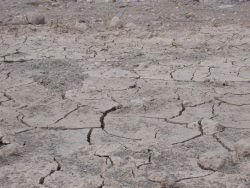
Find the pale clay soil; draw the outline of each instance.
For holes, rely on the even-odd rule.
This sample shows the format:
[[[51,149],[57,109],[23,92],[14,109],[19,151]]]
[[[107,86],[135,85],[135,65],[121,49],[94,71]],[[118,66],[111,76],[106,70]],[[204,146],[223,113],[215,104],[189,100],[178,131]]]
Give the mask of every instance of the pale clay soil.
[[[250,188],[250,2],[232,2],[222,3],[213,1],[213,3],[182,0],[157,0],[105,2],[101,0],[91,2],[63,0],[52,1],[48,0],[0,0],[0,188],[229,188]],[[41,24],[37,25],[40,18]]]

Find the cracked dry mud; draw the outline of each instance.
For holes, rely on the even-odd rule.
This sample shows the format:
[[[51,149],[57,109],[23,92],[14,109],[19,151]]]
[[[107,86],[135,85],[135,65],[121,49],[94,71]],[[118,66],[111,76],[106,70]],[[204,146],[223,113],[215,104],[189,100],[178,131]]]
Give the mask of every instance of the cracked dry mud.
[[[111,2],[95,1],[48,1],[14,0],[0,2],[0,188],[7,188],[136,188],[250,188],[250,31],[250,2],[243,2],[230,5],[216,4],[209,5],[190,1],[126,1]],[[45,15],[46,24],[35,25],[25,22],[30,14]],[[110,20],[117,14],[120,18],[119,27],[109,27]]]

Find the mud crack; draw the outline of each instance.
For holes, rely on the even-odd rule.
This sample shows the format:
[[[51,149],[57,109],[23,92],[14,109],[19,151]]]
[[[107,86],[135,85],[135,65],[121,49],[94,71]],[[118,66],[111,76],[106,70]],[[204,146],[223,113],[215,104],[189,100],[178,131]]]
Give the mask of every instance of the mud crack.
[[[118,135],[107,132],[109,131],[104,130],[104,132],[110,136],[120,138],[129,140],[138,141],[142,140],[143,139],[137,138],[132,138]]]
[[[213,135],[212,135],[215,140],[225,149],[230,152],[234,151],[227,146],[226,145],[226,144],[222,142],[222,141],[216,134],[215,132]]]
[[[151,182],[155,183],[159,183],[161,186],[161,188],[167,188],[165,187],[171,188],[175,188],[180,187],[177,184],[182,181],[196,179],[206,177],[211,175],[215,172],[213,172],[208,174],[198,176],[194,176],[181,178],[177,179],[170,181],[172,180],[156,180],[150,179],[148,176],[147,179],[148,180]]]
[[[8,72],[6,75],[5,79],[9,79],[10,77],[11,72]]]
[[[100,155],[95,153],[94,156],[100,157],[101,158],[105,158],[105,163],[108,164],[108,160],[110,162],[111,166],[114,166],[114,163],[112,159],[109,155]]]
[[[105,118],[108,114],[117,110],[121,108],[121,105],[117,105],[119,106],[114,106],[111,108],[102,113],[102,116],[100,118],[100,126],[104,131],[105,127]]]
[[[175,183],[181,182],[181,181],[194,179],[201,178],[209,176],[213,174],[213,172],[205,175],[197,176],[190,177],[182,178],[176,180]]]
[[[67,113],[62,117],[55,121],[53,124],[57,124],[58,123],[69,116],[71,114],[76,111],[80,108],[85,106],[87,105],[77,105],[77,107]]]
[[[91,144],[91,136],[94,128],[91,128],[88,133],[87,136],[87,141],[89,144],[90,146]]]
[[[212,74],[212,69],[217,68],[213,66],[208,66],[208,71],[206,77],[210,77]]]
[[[166,118],[164,118],[164,121],[167,123],[178,125],[186,125],[187,127],[188,123],[184,122],[179,122],[170,120]]]
[[[99,188],[103,188],[105,184],[104,180],[103,180],[100,186],[96,187]]]
[[[199,168],[203,170],[215,172],[217,171],[211,168],[204,167],[202,164],[198,163]]]
[[[185,105],[184,105],[182,101],[181,106],[181,108],[177,115],[172,116],[170,119],[173,119],[177,117],[180,117],[186,109]]]
[[[24,125],[28,127],[35,128],[37,127],[33,127],[30,125],[25,121],[24,122],[25,115],[22,113],[20,111],[16,118],[18,122],[19,122]]]
[[[148,155],[149,153],[147,161],[141,164],[136,166],[137,169],[139,169],[143,166],[152,164],[152,150],[150,149],[148,149]]]
[[[10,101],[14,101],[12,97],[5,92],[3,92],[3,96],[7,99],[6,100],[0,101],[0,105],[1,105],[6,102]]]
[[[42,185],[44,184],[46,178],[50,176],[57,171],[60,171],[61,169],[61,165],[57,160],[54,156],[53,161],[57,164],[56,169],[54,169],[50,170],[50,173],[44,176],[39,179],[39,184]]]
[[[198,129],[200,133],[192,137],[182,141],[173,143],[172,145],[180,144],[193,140],[198,138],[204,135],[204,132],[201,121],[202,121],[202,119],[198,121]]]
[[[215,99],[219,101],[219,105],[218,103],[219,107],[221,103],[227,104],[228,105],[241,107],[242,106],[246,106],[250,105],[250,103],[246,103],[238,104],[229,102],[217,97]]]

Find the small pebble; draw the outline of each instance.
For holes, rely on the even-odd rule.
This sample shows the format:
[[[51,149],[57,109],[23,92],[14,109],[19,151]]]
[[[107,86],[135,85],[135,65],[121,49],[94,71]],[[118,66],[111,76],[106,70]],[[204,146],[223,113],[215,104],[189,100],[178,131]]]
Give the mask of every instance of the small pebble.
[[[119,17],[118,16],[114,16],[111,20],[110,23],[110,27],[113,28],[118,28],[122,27],[122,23]]]
[[[136,24],[135,24],[131,22],[132,23],[128,23],[124,26],[128,29],[131,30],[136,28]]]
[[[41,15],[31,15],[31,17],[27,19],[30,21],[28,22],[34,25],[41,25],[46,23],[45,18],[45,16]]]
[[[5,158],[9,156],[16,155],[21,152],[21,147],[19,145],[15,144],[10,144],[3,146],[0,150],[0,158]]]
[[[230,154],[227,152],[222,151],[218,150],[220,151],[209,151],[202,154],[200,156],[198,160],[198,165],[207,170],[209,170],[216,171],[221,169],[227,164],[232,162],[232,160]]]

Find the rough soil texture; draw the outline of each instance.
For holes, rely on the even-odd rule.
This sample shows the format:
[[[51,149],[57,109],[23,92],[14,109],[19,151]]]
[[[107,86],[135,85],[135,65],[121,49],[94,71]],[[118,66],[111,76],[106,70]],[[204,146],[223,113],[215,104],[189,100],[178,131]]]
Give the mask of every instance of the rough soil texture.
[[[0,5],[0,188],[7,188],[175,188],[250,188],[250,182],[250,2],[235,2],[224,4],[218,1],[181,1],[157,0],[105,2],[101,0],[97,1],[1,0]]]

